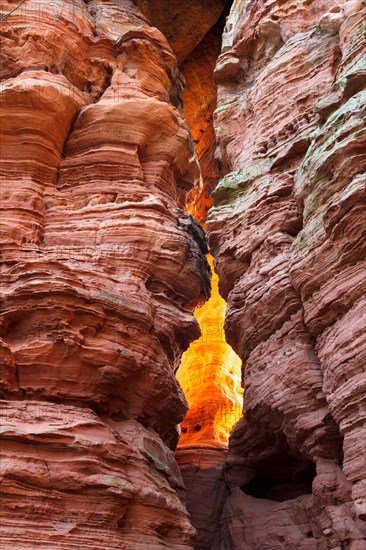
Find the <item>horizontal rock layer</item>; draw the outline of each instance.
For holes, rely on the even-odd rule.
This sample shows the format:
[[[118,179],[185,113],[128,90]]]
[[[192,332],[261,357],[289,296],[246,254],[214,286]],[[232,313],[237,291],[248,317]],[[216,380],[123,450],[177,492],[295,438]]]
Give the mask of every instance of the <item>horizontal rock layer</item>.
[[[224,474],[230,492],[221,519],[221,548],[240,549],[343,548],[362,549],[365,544],[365,454],[361,448],[366,438],[364,301],[365,281],[365,171],[366,161],[365,92],[366,12],[362,2],[258,2],[235,2],[226,25],[222,53],[214,70],[219,92],[215,126],[222,163],[227,173],[214,192],[214,207],[209,216],[208,231],[223,295],[229,301],[225,327],[228,341],[244,361],[245,417],[237,424],[231,436]]]
[[[53,548],[58,549],[88,547],[95,549],[128,549],[145,550],[150,544],[154,548],[191,548],[190,541],[194,532],[189,522],[185,508],[178,495],[183,489],[180,473],[171,450],[164,446],[160,438],[134,420],[116,422],[100,418],[90,409],[37,401],[1,401],[1,482],[2,519],[0,527],[3,548]]]

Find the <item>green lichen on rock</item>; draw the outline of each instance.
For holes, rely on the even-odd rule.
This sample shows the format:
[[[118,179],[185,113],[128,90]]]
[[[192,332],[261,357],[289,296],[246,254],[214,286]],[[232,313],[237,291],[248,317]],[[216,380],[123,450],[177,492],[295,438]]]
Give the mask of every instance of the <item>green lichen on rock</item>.
[[[232,98],[228,98],[220,102],[217,106],[215,111],[215,115],[217,115],[231,107],[239,104],[239,101]]]
[[[168,465],[164,464],[157,456],[149,452],[148,453],[149,458],[153,461],[154,465],[157,470],[165,472],[169,471],[169,469]]]
[[[221,179],[214,192],[213,195],[214,206],[221,206],[230,204],[240,196],[241,198],[249,192],[255,180],[268,173],[271,167],[271,161],[265,159],[260,163],[244,166],[238,171],[231,172]],[[270,180],[268,175],[266,179],[266,184],[268,184]]]
[[[110,475],[102,475],[97,477],[96,482],[103,485],[116,490],[121,493],[125,493],[131,495],[135,494],[135,489],[134,485],[125,479],[122,479],[118,477]]]
[[[304,227],[297,236],[293,244],[297,251],[297,256],[302,253],[306,254],[316,242],[318,247],[320,242],[326,238],[324,223],[324,216],[328,211],[335,197],[344,200],[355,191],[352,182],[357,173],[350,164],[352,155],[363,154],[366,149],[366,91],[361,91],[348,100],[330,115],[324,126],[315,131],[312,136],[312,142],[308,149],[304,159],[295,176],[295,195],[302,200],[304,206],[303,215]]]
[[[361,149],[366,146],[366,91],[362,91],[350,99],[330,116],[323,127],[314,132],[312,142],[308,149],[303,162],[297,172],[295,179],[295,194],[304,200],[305,205],[304,220],[312,216],[316,208],[328,201],[332,195],[337,182],[334,176],[332,167],[340,163],[335,160],[341,156],[346,158],[348,149],[354,150],[356,144]]]

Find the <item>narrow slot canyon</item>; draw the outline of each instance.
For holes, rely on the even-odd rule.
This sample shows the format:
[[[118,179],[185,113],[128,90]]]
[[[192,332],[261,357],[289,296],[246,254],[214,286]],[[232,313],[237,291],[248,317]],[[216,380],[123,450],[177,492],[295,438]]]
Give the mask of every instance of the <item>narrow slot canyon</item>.
[[[366,111],[366,0],[65,0],[0,0],[0,151],[0,252],[1,256],[0,379],[0,548],[16,550],[366,550],[366,333],[365,329]]]
[[[218,277],[214,268],[214,258],[209,253],[207,257],[212,273],[210,299],[194,312],[201,330],[201,337],[192,343],[187,351],[183,354],[181,364],[177,372],[177,378],[188,401],[189,409],[181,425],[181,433],[175,458],[181,471],[186,491],[186,503],[192,524],[198,531],[195,548],[211,548],[219,538],[219,511],[222,505],[225,489],[223,478],[223,467],[227,453],[228,438],[235,423],[241,418],[243,409],[243,393],[241,377],[242,364],[240,359],[226,342],[224,326],[226,303],[219,293]],[[208,212],[212,206],[212,194],[222,174],[222,165],[216,157],[216,141],[214,127],[214,112],[217,106],[217,92],[214,77],[215,66],[220,53],[225,17],[229,12],[229,2],[219,20],[205,36],[180,67],[185,80],[185,89],[182,96],[185,117],[191,132],[200,168],[200,183],[188,194],[186,208],[205,230]]]

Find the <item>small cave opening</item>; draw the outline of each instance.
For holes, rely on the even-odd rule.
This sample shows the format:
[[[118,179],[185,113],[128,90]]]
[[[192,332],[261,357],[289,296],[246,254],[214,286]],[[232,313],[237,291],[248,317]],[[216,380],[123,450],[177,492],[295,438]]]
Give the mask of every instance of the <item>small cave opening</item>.
[[[273,456],[272,458],[256,467],[256,474],[249,482],[240,488],[247,495],[260,499],[264,499],[281,502],[299,497],[300,496],[312,493],[312,484],[316,474],[316,464],[308,460],[302,460],[285,453]]]

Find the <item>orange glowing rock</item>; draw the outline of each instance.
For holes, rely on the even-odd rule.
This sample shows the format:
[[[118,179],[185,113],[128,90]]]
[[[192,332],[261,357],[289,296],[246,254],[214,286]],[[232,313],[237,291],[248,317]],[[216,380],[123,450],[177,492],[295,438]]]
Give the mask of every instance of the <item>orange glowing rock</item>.
[[[199,323],[202,335],[200,339],[192,343],[189,349],[184,353],[177,377],[188,401],[190,409],[181,426],[182,431],[179,446],[195,444],[206,445],[226,446],[230,432],[235,422],[242,416],[243,396],[243,391],[241,387],[241,360],[226,342],[224,331],[224,320],[226,303],[219,293],[218,288],[218,277],[213,268],[213,258],[209,254],[207,258],[213,271],[212,286],[212,293],[210,299],[201,307],[195,311],[195,316]]]

